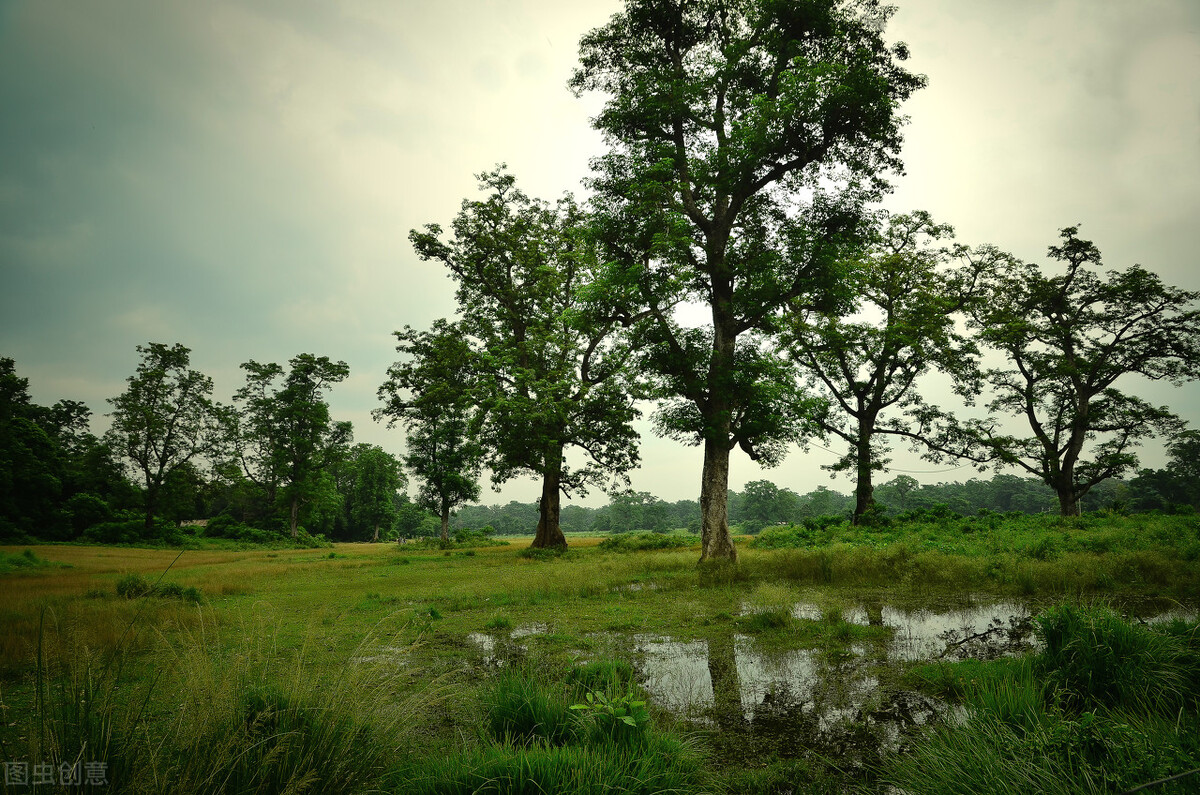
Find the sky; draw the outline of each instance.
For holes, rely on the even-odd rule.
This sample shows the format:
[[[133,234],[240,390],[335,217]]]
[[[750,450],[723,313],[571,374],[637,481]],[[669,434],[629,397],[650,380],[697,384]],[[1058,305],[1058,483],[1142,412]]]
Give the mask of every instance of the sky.
[[[93,409],[95,431],[106,428],[107,399],[120,393],[138,363],[137,344],[179,342],[192,349],[192,366],[214,378],[216,397],[226,402],[243,382],[240,362],[285,361],[303,352],[347,361],[352,376],[329,392],[334,417],[354,421],[355,438],[401,453],[404,433],[371,421],[378,387],[395,356],[393,331],[407,325],[422,329],[454,311],[453,285],[440,264],[419,261],[407,240],[409,230],[434,222],[448,225],[464,199],[477,196],[475,175],[505,162],[528,194],[551,200],[568,190],[582,196],[589,160],[605,149],[589,122],[603,98],[572,96],[565,84],[577,60],[579,38],[622,7],[611,0],[105,0],[0,0],[0,355],[12,357],[37,403],[82,399]],[[886,37],[910,45],[909,68],[928,76],[928,85],[906,103],[905,168],[884,206],[895,211],[928,210],[969,245],[990,243],[1040,264],[1063,226],[1079,224],[1081,237],[1095,241],[1110,269],[1139,263],[1180,288],[1200,290],[1200,2],[1184,0],[899,0]],[[702,452],[655,436],[643,421],[642,468],[633,474],[633,488],[670,500],[697,498]],[[821,470],[839,455],[817,446],[765,471],[734,451],[730,487],[765,478],[804,494],[822,485],[849,493],[850,480]],[[1125,387],[1200,426],[1200,385],[1125,383]],[[971,467],[936,466],[900,451],[880,482],[903,472],[927,483],[979,477]],[[537,482],[523,479],[482,495],[482,502],[537,501]],[[1152,442],[1142,453],[1143,465],[1162,466],[1162,446]],[[582,504],[604,504],[595,493]]]

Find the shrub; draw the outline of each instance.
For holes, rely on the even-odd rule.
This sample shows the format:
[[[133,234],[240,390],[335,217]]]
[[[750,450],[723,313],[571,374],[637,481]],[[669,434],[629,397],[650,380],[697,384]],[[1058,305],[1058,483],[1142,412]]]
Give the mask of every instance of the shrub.
[[[614,552],[629,552],[651,550],[673,549],[689,547],[695,543],[694,539],[681,536],[644,532],[635,534],[621,534],[604,539],[599,545],[601,549]]]
[[[130,599],[139,597],[148,594],[151,589],[151,585],[142,575],[134,573],[123,575],[117,582],[115,588],[118,595]]]
[[[1058,689],[1064,705],[1080,712],[1102,707],[1136,709],[1169,716],[1187,704],[1188,699],[1199,695],[1200,668],[1181,639],[1178,629],[1166,632],[1126,622],[1109,608],[1062,605],[1043,612],[1035,621],[1035,628],[1044,646],[1039,658],[1039,672]]]
[[[185,588],[176,583],[170,582],[153,585],[141,575],[136,573],[130,573],[121,577],[116,584],[116,592],[119,596],[131,599],[146,596],[152,596],[177,599],[199,603],[203,599],[198,588],[190,586]]]
[[[268,543],[281,538],[275,533],[245,524],[238,521],[228,514],[221,514],[208,520],[203,532],[204,537],[224,538],[252,543]]]
[[[94,543],[111,544],[164,543],[174,545],[183,543],[183,537],[176,525],[161,519],[155,519],[148,530],[145,526],[144,517],[132,517],[127,514],[122,518],[97,524],[87,528],[83,534],[83,538]]]
[[[113,512],[107,503],[95,494],[87,493],[80,493],[74,495],[67,500],[64,506],[75,535],[81,535],[91,526],[111,521],[113,517]]]
[[[789,525],[783,527],[765,528],[751,543],[752,548],[770,549],[793,548],[805,548],[815,544],[816,530],[806,525],[802,526]]]

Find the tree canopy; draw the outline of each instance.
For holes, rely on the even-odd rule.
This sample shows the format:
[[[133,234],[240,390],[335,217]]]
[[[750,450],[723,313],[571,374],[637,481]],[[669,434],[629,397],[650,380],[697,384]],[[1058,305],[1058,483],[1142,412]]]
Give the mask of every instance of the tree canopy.
[[[855,524],[868,519],[873,506],[872,474],[886,466],[887,443],[880,438],[903,437],[940,455],[950,447],[946,432],[938,425],[944,414],[926,401],[918,389],[917,379],[934,369],[950,376],[956,392],[971,401],[980,389],[976,344],[955,322],[975,298],[979,279],[1007,257],[990,245],[973,250],[953,243],[953,228],[934,222],[927,212],[916,212],[888,217],[850,264],[846,278],[855,299],[849,312],[805,312],[783,318],[785,344],[805,374],[809,386],[827,398],[830,409],[813,415],[821,431],[845,442],[849,451],[831,469],[854,472],[856,484]]]
[[[624,11],[582,38],[580,64],[570,83],[575,92],[597,90],[608,98],[594,125],[603,132],[611,150],[593,162],[593,186],[610,263],[607,291],[626,300],[625,322],[642,321],[637,335],[650,346],[642,361],[656,374],[659,394],[667,402],[659,417],[660,430],[705,447],[701,488],[703,559],[736,559],[728,528],[726,499],[730,450],[736,445],[767,464],[778,459],[807,407],[788,405],[793,384],[758,331],[777,312],[788,305],[828,305],[843,296],[838,264],[847,245],[860,235],[863,203],[883,191],[887,172],[900,170],[900,103],[925,82],[902,67],[908,50],[886,45],[881,32],[891,10],[873,1],[814,0],[807,2],[629,0]],[[686,300],[706,306],[711,319],[699,328],[683,325],[671,309]]]
[[[211,378],[190,368],[190,349],[177,343],[169,347],[162,343],[151,343],[147,346],[136,346],[141,359],[134,374],[127,379],[128,386],[122,394],[108,401],[112,406],[112,424],[105,436],[106,441],[126,458],[141,479],[144,488],[145,528],[151,527],[163,485],[174,470],[207,456],[218,454],[226,438],[220,416],[220,408],[212,399],[213,384]]]
[[[1077,514],[1080,499],[1099,483],[1137,467],[1135,448],[1150,435],[1178,435],[1184,423],[1166,407],[1157,407],[1115,386],[1133,376],[1178,384],[1200,376],[1200,293],[1173,288],[1139,265],[1100,274],[1101,253],[1092,242],[1079,238],[1077,226],[1061,230],[1061,244],[1049,248],[1050,257],[1062,264],[1062,271],[1052,275],[1031,264],[1012,261],[988,282],[986,298],[973,314],[972,325],[980,340],[1006,357],[1007,365],[987,370],[986,379],[996,393],[988,409],[1021,417],[1031,430],[1028,436],[1001,435],[990,425],[976,432],[1005,464],[1015,465],[1040,478],[1057,493],[1063,516]]]
[[[407,451],[403,462],[421,483],[416,503],[440,516],[442,541],[449,540],[449,517],[457,505],[477,499],[481,490],[478,483],[484,451],[478,440],[477,409],[473,395],[478,378],[475,355],[460,326],[440,318],[430,331],[418,331],[408,327],[395,333],[398,351],[405,357],[388,368],[388,380],[379,389],[379,396],[385,405],[374,412],[376,419],[387,418],[389,427],[399,420],[407,428]]]
[[[352,433],[350,423],[332,421],[325,391],[349,375],[349,367],[342,361],[333,362],[329,357],[305,353],[291,359],[287,370],[276,363],[245,362],[246,383],[233,397],[239,405],[237,427],[238,453],[246,476],[266,492],[268,505],[281,504],[287,507],[289,532],[295,538],[304,509],[321,507],[322,497],[332,497],[333,485],[325,470],[348,449]]]
[[[585,214],[569,196],[552,205],[530,198],[515,186],[515,178],[502,167],[479,176],[485,199],[463,202],[449,241],[442,241],[442,228],[434,223],[409,235],[420,257],[443,262],[456,280],[462,331],[475,347],[474,396],[480,408],[479,429],[494,482],[503,482],[521,474],[532,474],[542,479],[541,508],[534,547],[566,546],[560,526],[560,494],[586,494],[589,487],[613,487],[637,462],[637,436],[631,424],[636,417],[626,365],[630,346],[606,305],[606,295],[593,287],[598,263]],[[582,454],[582,463],[570,464],[565,453],[572,448]]]

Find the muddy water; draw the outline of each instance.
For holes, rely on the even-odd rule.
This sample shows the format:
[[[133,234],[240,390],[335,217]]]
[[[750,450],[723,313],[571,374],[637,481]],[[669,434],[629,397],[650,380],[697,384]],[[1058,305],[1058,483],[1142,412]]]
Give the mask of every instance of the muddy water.
[[[731,628],[706,640],[685,640],[659,635],[606,636],[604,645],[630,660],[653,703],[700,728],[715,729],[715,741],[736,743],[731,752],[750,758],[762,754],[786,756],[806,750],[835,755],[851,766],[868,766],[903,745],[914,728],[953,715],[951,707],[921,694],[882,685],[899,664],[922,660],[977,658],[989,659],[1030,649],[1034,643],[1031,618],[1037,608],[1019,601],[967,602],[910,610],[870,600],[841,610],[840,618],[848,623],[891,628],[873,641],[818,643],[816,648],[778,649]],[[478,647],[487,665],[501,665],[524,654],[529,637],[549,631],[545,624],[527,625],[499,635],[473,634],[467,638]],[[1145,603],[1129,608],[1133,616],[1195,618],[1196,610],[1181,610],[1170,604]],[[790,612],[799,620],[824,621],[828,618],[816,603],[797,603]]]

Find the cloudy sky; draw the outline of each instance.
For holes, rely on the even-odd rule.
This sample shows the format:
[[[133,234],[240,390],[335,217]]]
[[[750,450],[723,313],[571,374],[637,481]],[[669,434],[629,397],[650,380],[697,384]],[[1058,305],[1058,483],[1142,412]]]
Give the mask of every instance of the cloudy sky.
[[[600,99],[575,99],[565,88],[581,35],[620,8],[609,0],[101,0],[0,0],[0,355],[13,357],[37,401],[86,400],[104,428],[105,398],[118,394],[137,363],[136,344],[181,342],[192,349],[193,366],[211,375],[223,401],[241,384],[241,361],[284,361],[303,351],[348,361],[353,375],[330,394],[335,416],[354,421],[356,437],[400,453],[403,433],[371,422],[376,390],[394,356],[391,332],[407,324],[420,328],[453,311],[452,284],[436,264],[418,261],[406,239],[410,228],[451,220],[463,198],[475,195],[474,175],[505,161],[528,193],[549,199],[575,190],[603,143],[587,124]],[[1140,263],[1181,288],[1200,289],[1200,2],[1182,0],[899,0],[887,36],[910,44],[912,68],[929,76],[929,86],[909,101],[903,176],[886,205],[899,211],[921,208],[956,226],[961,242],[994,244],[1039,263],[1063,226],[1081,223],[1081,236],[1096,241],[1110,268]],[[699,450],[652,438],[647,429],[636,487],[670,500],[696,497],[701,464]],[[837,456],[815,447],[764,473],[736,452],[730,486],[765,477],[802,493],[821,485],[850,490],[818,468]],[[1200,386],[1137,385],[1127,386],[1200,426]],[[938,468],[901,454],[895,465],[924,481],[965,480],[974,470]],[[483,501],[536,500],[536,485],[519,480]],[[1142,461],[1160,466],[1161,453],[1151,445]]]

